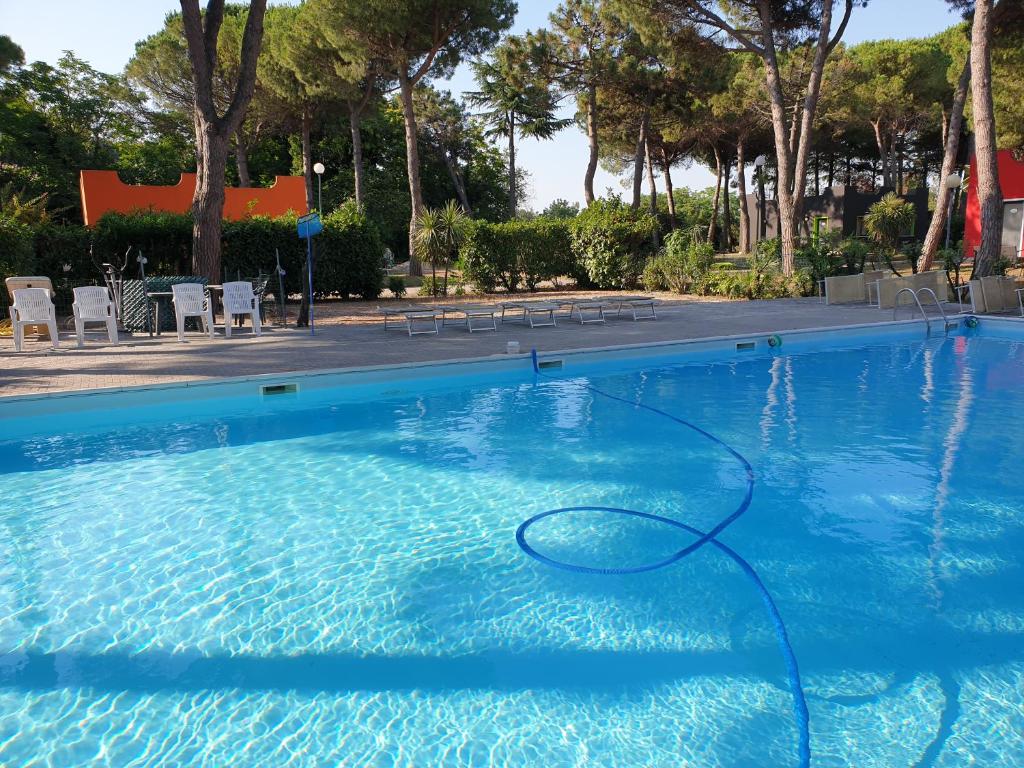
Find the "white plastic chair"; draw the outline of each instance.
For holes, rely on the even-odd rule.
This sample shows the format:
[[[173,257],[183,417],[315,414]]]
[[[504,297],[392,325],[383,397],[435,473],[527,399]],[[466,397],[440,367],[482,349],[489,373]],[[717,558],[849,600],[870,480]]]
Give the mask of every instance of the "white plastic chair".
[[[214,338],[214,326],[212,314],[212,305],[206,295],[205,287],[199,283],[172,284],[172,299],[175,310],[178,340],[184,342],[184,327],[186,318],[197,317],[201,319],[203,328],[210,338]]]
[[[118,344],[118,337],[113,303],[105,287],[97,286],[86,286],[73,288],[74,299],[73,308],[77,342],[79,347],[84,346],[85,322],[101,322],[105,324],[110,343]]]
[[[20,352],[23,348],[25,326],[34,325],[43,325],[47,327],[52,344],[55,349],[59,347],[58,335],[54,305],[47,290],[43,288],[23,288],[13,290],[14,301],[10,308],[15,347],[16,351]]]
[[[246,281],[227,282],[223,286],[223,308],[225,319],[225,336],[230,338],[234,317],[251,316],[253,325],[253,332],[255,336],[261,336],[261,325],[258,302],[251,283]]]

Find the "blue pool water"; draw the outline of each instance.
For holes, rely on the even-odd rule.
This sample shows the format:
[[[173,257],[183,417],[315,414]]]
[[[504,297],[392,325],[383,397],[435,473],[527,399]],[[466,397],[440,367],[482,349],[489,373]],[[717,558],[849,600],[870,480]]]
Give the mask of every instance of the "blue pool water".
[[[706,545],[667,567],[630,575],[567,572],[527,557],[515,540],[523,520],[562,506],[631,509],[707,531],[737,510],[748,487],[745,469],[727,449],[651,408],[704,428],[751,463],[755,481],[751,504],[716,540],[750,564],[784,621],[807,703],[811,765],[872,767],[1024,765],[1024,491],[1021,486],[1024,343],[976,335],[704,362],[610,363],[448,385],[405,383],[275,408],[262,403],[217,419],[171,405],[145,425],[78,430],[71,414],[47,433],[0,440],[0,764],[14,766],[799,766],[800,723],[777,627],[747,572],[718,548]],[[550,559],[603,570],[655,562],[691,545],[697,535],[654,519],[585,509],[541,518],[528,529],[529,545]]]

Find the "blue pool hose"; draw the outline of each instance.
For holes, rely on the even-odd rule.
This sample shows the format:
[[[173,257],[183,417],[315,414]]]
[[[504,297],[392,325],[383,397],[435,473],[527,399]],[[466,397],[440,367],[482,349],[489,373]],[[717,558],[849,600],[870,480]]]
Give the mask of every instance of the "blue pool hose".
[[[746,479],[746,491],[738,507],[706,533],[679,521],[658,515],[627,509],[597,506],[581,506],[560,508],[542,512],[524,521],[516,531],[516,540],[519,546],[528,556],[551,567],[576,573],[606,575],[620,575],[641,573],[662,568],[683,559],[705,545],[710,544],[733,560],[754,584],[769,614],[786,667],[799,735],[799,765],[804,768],[810,765],[809,714],[799,672],[797,660],[780,613],[768,590],[752,566],[734,550],[715,538],[719,534],[747,511],[752,501],[754,482],[753,468],[744,456],[717,437],[692,423],[657,408],[610,394],[590,384],[574,381],[573,383],[602,397],[653,413],[692,430],[728,452],[742,466]],[[691,544],[660,560],[632,567],[610,568],[597,568],[554,559],[535,550],[526,539],[526,531],[535,523],[545,518],[577,511],[598,511],[639,518],[661,523],[681,529],[697,537]],[[535,374],[542,377],[536,349],[531,349],[531,358]]]

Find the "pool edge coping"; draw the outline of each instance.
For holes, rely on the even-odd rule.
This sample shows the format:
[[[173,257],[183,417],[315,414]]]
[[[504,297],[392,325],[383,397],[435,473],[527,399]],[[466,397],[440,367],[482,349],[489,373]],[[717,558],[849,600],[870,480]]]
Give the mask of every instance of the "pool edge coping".
[[[209,388],[250,382],[263,385],[336,376],[353,376],[393,371],[442,370],[461,365],[527,361],[532,357],[528,351],[513,355],[503,354],[437,360],[270,373],[239,376],[228,376],[135,385],[62,390],[55,392],[9,395],[0,395],[0,409],[16,404],[137,393]],[[563,349],[538,352],[539,357],[546,358],[629,352],[763,339],[775,336],[789,337],[834,332],[907,328],[927,323],[924,319],[913,318],[905,320],[885,320],[876,322],[791,329],[761,330],[747,333],[614,345]],[[1024,318],[983,316],[986,322],[1024,326]],[[950,315],[949,322],[958,322],[974,315]],[[9,418],[0,413],[0,419]],[[928,318],[933,323],[937,318]]]
[[[391,371],[405,371],[479,363],[521,360],[530,360],[530,351],[513,355],[504,354],[436,360],[296,371],[206,378],[134,385],[63,390],[55,392],[8,395],[0,395],[0,405],[33,401],[128,393],[209,387],[227,384],[239,384],[248,382],[267,383],[283,379],[314,378]],[[565,349],[537,352],[543,357],[619,352],[740,340],[784,334],[788,335],[855,330],[865,328],[900,327],[923,323],[922,319],[898,320],[785,330],[769,330],[746,333],[641,343]]]

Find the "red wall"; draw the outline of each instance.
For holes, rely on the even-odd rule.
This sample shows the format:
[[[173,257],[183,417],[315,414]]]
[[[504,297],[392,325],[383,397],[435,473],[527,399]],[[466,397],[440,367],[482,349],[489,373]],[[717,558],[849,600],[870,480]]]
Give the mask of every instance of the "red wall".
[[[1024,162],[1015,160],[1011,151],[1004,150],[997,153],[998,171],[1001,190],[1004,200],[1024,199]],[[977,189],[976,175],[973,171],[974,156],[971,160],[972,171],[969,175],[964,240],[964,253],[967,258],[972,258],[975,250],[980,244],[980,233],[981,227]]]
[[[184,214],[190,210],[196,184],[196,174],[183,173],[178,183],[172,186],[126,185],[120,180],[116,171],[82,170],[80,174],[80,187],[84,222],[88,226],[94,225],[103,214],[111,211],[126,213],[136,210],[152,210]],[[302,177],[290,176],[277,176],[273,185],[267,188],[225,188],[224,219],[238,220],[250,215],[280,216],[292,211],[300,215],[307,213],[304,181]]]

